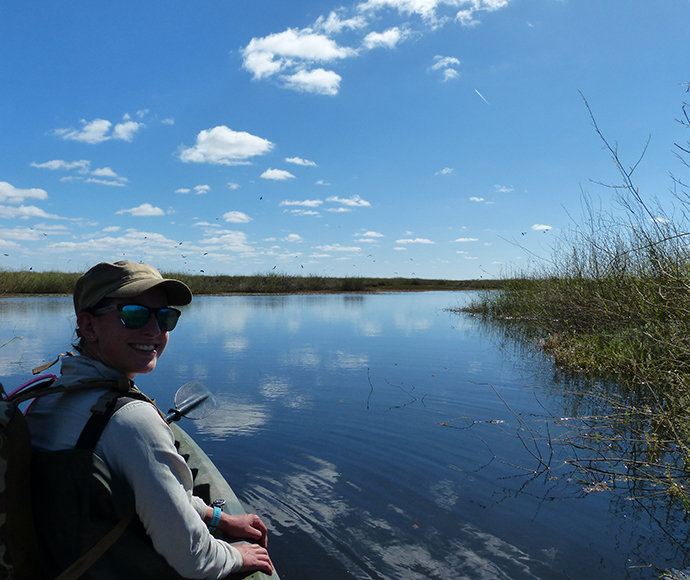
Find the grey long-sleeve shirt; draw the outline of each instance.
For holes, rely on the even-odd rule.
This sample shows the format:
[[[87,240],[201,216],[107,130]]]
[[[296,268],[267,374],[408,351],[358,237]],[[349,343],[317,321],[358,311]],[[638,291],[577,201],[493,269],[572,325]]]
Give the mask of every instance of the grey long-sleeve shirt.
[[[153,543],[154,548],[181,576],[192,579],[219,579],[240,569],[242,558],[238,551],[227,543],[212,537],[202,519],[206,510],[204,502],[192,494],[193,481],[191,471],[174,446],[174,438],[167,424],[151,404],[141,401],[131,401],[115,412],[104,429],[95,451],[104,460],[111,470],[129,484],[134,493],[137,513]],[[90,416],[90,410],[105,390],[96,389],[47,396],[34,401],[27,415],[33,445],[40,450],[49,451],[74,448],[79,436]],[[116,371],[83,355],[63,359],[60,379],[55,384],[70,384],[84,378],[118,379],[123,377]]]

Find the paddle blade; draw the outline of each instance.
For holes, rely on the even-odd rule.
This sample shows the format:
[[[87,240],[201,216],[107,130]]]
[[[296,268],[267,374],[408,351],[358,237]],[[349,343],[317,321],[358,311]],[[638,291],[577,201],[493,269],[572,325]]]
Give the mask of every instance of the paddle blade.
[[[220,406],[215,398],[205,385],[199,381],[192,381],[183,385],[177,392],[174,399],[175,405],[175,409],[180,415],[190,419],[201,419],[206,417],[213,413]]]

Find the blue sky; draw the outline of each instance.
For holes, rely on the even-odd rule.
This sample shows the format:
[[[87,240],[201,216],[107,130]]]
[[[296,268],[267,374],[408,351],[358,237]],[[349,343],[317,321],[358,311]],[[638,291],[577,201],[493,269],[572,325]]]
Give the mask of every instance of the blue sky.
[[[102,260],[144,260],[166,270],[213,274],[289,273],[334,276],[409,276],[456,279],[491,278],[529,266],[535,256],[547,257],[554,242],[579,214],[583,189],[608,208],[612,192],[590,181],[618,182],[616,170],[593,129],[582,96],[586,97],[606,138],[618,145],[623,164],[634,165],[650,135],[650,146],[635,176],[642,195],[670,201],[671,173],[684,176],[673,143],[685,143],[690,136],[677,121],[690,79],[690,0],[356,0],[351,2],[243,0],[147,2],[1,2],[0,10],[0,268],[81,271]]]

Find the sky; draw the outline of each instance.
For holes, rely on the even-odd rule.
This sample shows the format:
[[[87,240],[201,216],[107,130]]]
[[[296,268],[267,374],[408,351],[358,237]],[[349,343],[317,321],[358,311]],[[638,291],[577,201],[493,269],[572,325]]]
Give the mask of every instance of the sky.
[[[0,2],[0,269],[82,271],[99,262],[123,259],[149,262],[162,270],[195,274],[264,274],[489,279],[536,268],[581,215],[583,193],[608,209],[613,191],[596,183],[620,183],[615,166],[592,125],[588,105],[607,141],[616,145],[624,166],[635,165],[649,139],[649,146],[634,175],[642,196],[672,203],[670,174],[689,180],[675,145],[690,141],[690,132],[678,123],[690,80],[690,0],[309,0],[162,0],[103,2],[81,0]]]

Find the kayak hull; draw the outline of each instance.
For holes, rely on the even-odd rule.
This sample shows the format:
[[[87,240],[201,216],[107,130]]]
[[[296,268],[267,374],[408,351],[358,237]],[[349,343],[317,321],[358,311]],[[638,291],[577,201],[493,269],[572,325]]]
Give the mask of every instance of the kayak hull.
[[[200,497],[209,505],[213,500],[221,498],[225,500],[223,511],[231,515],[239,515],[247,513],[234,492],[223,476],[206,454],[180,426],[174,423],[170,425],[178,447],[179,453],[185,458],[194,476],[194,494]],[[260,572],[254,572],[243,577],[249,580],[280,580],[276,571],[270,576]],[[225,540],[232,544],[241,543],[234,540]]]

